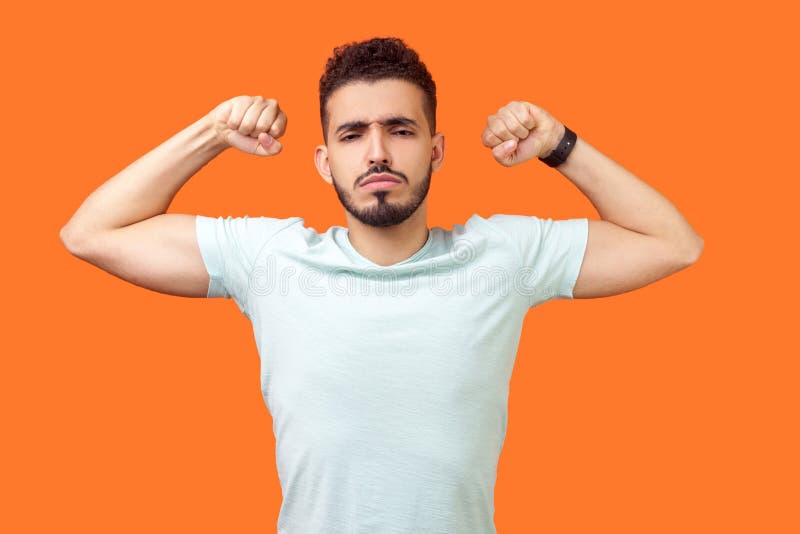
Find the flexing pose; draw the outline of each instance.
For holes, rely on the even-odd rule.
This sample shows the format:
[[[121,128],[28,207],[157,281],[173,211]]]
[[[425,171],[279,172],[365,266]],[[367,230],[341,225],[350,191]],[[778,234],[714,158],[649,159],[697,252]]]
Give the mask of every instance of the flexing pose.
[[[314,164],[346,210],[347,227],[332,226],[322,234],[304,225],[303,217],[214,217],[165,213],[176,192],[204,165],[230,146],[256,156],[278,155],[288,120],[275,99],[241,95],[224,102],[110,179],[89,196],[61,231],[62,242],[72,254],[136,285],[172,295],[232,298],[252,323],[260,357],[262,394],[274,421],[277,468],[283,496],[278,522],[279,533],[494,533],[494,491],[497,464],[505,436],[509,385],[524,316],[531,307],[559,298],[592,298],[619,294],[648,284],[697,262],[704,243],[668,199],[578,137],[546,111],[527,101],[512,101],[489,117],[480,139],[500,165],[513,166],[536,158],[560,172],[588,197],[603,219],[545,219],[530,215],[476,215],[450,229],[427,226],[427,197],[432,175],[444,162],[445,136],[436,130],[436,87],[419,56],[399,39],[375,39],[336,48],[319,83],[323,145],[317,146]]]

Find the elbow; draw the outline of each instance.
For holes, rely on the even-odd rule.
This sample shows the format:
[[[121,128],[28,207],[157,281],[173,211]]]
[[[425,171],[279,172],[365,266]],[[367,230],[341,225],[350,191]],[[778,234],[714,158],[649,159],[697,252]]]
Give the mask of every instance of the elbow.
[[[682,256],[682,261],[685,266],[691,265],[697,262],[702,254],[704,247],[704,240],[699,235],[695,235],[694,239],[685,247],[685,251]]]
[[[62,244],[67,250],[71,254],[77,257],[81,257],[85,250],[87,245],[86,242],[86,238],[82,234],[71,227],[68,224],[61,228],[59,235]]]

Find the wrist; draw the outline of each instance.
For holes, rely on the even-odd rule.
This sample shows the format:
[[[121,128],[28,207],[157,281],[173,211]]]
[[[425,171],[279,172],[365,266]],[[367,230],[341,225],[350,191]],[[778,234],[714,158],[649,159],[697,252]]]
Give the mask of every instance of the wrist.
[[[549,137],[549,141],[548,145],[550,149],[539,157],[545,158],[551,155],[558,146],[560,142],[563,138],[566,132],[566,128],[564,124],[558,122],[552,133]]]
[[[193,134],[192,138],[196,145],[197,151],[216,155],[231,147],[225,140],[222,127],[208,115],[206,115],[190,126]]]
[[[559,123],[559,127],[556,131],[558,136],[558,140],[555,144],[554,148],[538,159],[551,167],[557,167],[565,163],[568,157],[574,148],[577,139],[577,135],[563,124]]]

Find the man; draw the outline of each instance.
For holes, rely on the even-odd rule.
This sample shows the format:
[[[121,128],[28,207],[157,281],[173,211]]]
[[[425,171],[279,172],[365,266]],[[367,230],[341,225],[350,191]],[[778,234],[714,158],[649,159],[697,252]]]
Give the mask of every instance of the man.
[[[304,226],[304,218],[219,218],[165,213],[178,189],[205,164],[230,146],[260,156],[278,155],[288,120],[275,99],[241,96],[228,100],[106,182],[88,197],[60,233],[65,246],[76,256],[137,285],[173,295],[232,298],[252,323],[262,365],[262,394],[274,420],[277,469],[284,497],[277,524],[280,533],[493,533],[495,473],[506,430],[508,388],[524,316],[531,307],[559,298],[591,298],[619,294],[648,284],[695,263],[704,243],[666,198],[579,138],[547,112],[529,102],[513,101],[488,118],[481,140],[500,164],[509,167],[537,158],[558,170],[592,201],[603,220],[556,220],[517,215],[474,216],[451,230],[427,226],[427,197],[432,173],[442,167],[445,135],[435,130],[436,86],[417,54],[398,39],[373,39],[336,48],[320,81],[320,107],[324,144],[315,149],[316,170],[334,189],[346,212],[347,228],[335,226],[321,234]]]

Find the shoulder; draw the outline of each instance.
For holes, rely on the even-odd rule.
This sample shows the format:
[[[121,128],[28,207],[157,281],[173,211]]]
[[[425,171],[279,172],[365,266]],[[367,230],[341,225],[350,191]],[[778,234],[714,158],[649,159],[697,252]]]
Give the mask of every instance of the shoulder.
[[[215,217],[196,215],[196,229],[198,241],[202,246],[207,247],[212,243],[221,248],[223,252],[230,252],[236,250],[242,251],[250,258],[268,243],[277,237],[298,228],[303,228],[304,219],[300,217],[281,218],[262,216],[251,217],[247,215],[241,217],[223,216]]]
[[[515,242],[536,242],[568,237],[573,234],[585,234],[588,226],[588,218],[555,219],[528,215],[493,214],[487,218],[479,218],[485,224],[497,231],[502,233]]]
[[[301,217],[276,218],[263,216],[251,217],[247,215],[240,217],[229,216],[225,217],[220,216],[216,217],[197,215],[196,222],[198,229],[209,230],[226,234],[239,239],[261,239],[266,236],[271,236],[297,225],[302,226],[305,220]]]
[[[537,222],[541,220],[534,216],[507,214],[492,214],[486,217],[477,214],[473,214],[467,221],[464,226],[468,231],[475,233],[479,233],[492,238],[508,241],[516,244],[522,236],[529,235],[537,228]]]

